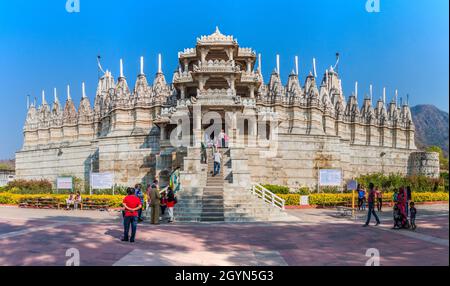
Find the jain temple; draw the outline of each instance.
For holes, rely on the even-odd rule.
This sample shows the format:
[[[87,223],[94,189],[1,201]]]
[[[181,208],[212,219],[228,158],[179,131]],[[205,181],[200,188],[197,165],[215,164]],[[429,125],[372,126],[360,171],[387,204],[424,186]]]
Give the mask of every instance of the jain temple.
[[[163,185],[172,170],[180,166],[183,189],[192,196],[201,195],[208,186],[208,165],[200,162],[200,146],[206,137],[213,138],[223,129],[229,137],[228,149],[223,149],[225,160],[220,185],[228,200],[227,193],[243,193],[255,183],[269,183],[293,187],[307,186],[313,189],[317,186],[319,169],[340,169],[344,182],[359,175],[376,172],[410,174],[420,174],[435,177],[439,174],[438,154],[418,151],[413,140],[415,131],[408,102],[398,102],[397,94],[388,102],[384,91],[377,101],[372,100],[372,92],[364,97],[362,107],[358,103],[357,83],[353,93],[347,96],[343,93],[340,76],[335,66],[328,69],[321,78],[317,77],[314,64],[313,70],[304,80],[298,77],[298,67],[289,74],[287,82],[283,83],[280,78],[278,55],[277,67],[267,80],[262,77],[261,58],[253,49],[241,47],[233,36],[224,35],[217,29],[213,34],[197,38],[196,47],[186,49],[178,54],[179,67],[172,77],[172,83],[168,83],[161,67],[161,55],[157,72],[152,82],[145,74],[141,57],[141,70],[133,87],[123,73],[122,61],[118,80],[107,70],[100,79],[93,102],[86,95],[83,84],[82,102],[76,103],[72,100],[69,86],[65,102],[61,102],[55,94],[53,103],[48,103],[43,92],[41,106],[30,103],[23,131],[24,141],[22,149],[16,153],[16,174],[19,179],[35,179],[44,178],[54,181],[57,176],[70,174],[82,178],[88,185],[90,172],[113,172],[116,185],[131,186],[138,182],[151,182],[157,175]]]

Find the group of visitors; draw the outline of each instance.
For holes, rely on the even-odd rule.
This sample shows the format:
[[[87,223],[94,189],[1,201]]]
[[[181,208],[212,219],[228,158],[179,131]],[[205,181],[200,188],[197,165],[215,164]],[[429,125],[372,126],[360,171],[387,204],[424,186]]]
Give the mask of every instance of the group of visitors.
[[[410,186],[406,187],[402,187],[394,191],[393,198],[394,205],[393,210],[394,225],[393,229],[407,228],[416,229],[415,221],[417,212],[414,202],[412,202],[412,194]],[[375,187],[373,183],[369,183],[369,190],[366,198],[366,192],[362,186],[358,184],[358,210],[365,210],[366,200],[368,206],[368,213],[366,222],[363,226],[368,226],[371,220],[372,214],[375,218],[376,222],[376,226],[380,224],[380,220],[375,210],[375,205],[376,203],[378,212],[381,212],[383,200],[382,199],[382,191],[376,187]]]
[[[222,162],[222,155],[219,150],[219,148],[224,148],[228,147],[229,138],[222,128],[222,130],[215,141],[211,139],[207,133],[205,133],[205,142],[207,143],[201,142],[201,161],[204,165],[207,163],[207,149],[208,147],[212,148],[212,154],[214,165],[213,172],[212,170],[212,175],[215,176],[220,173],[221,166]]]
[[[78,209],[78,206],[80,206],[82,202],[82,197],[80,192],[78,191],[77,190],[76,194],[70,193],[67,199],[66,200],[66,209],[69,210],[73,204],[74,211]]]
[[[211,138],[211,137],[206,131],[205,135],[205,139],[206,147],[211,148],[211,147],[220,148],[227,148],[228,146],[229,141],[229,137],[225,132],[223,128],[219,134],[218,134],[217,138]]]
[[[366,190],[360,185],[359,184],[357,188],[358,196],[358,210],[362,210],[362,211],[366,210],[366,204],[368,201],[366,197]],[[375,200],[377,209],[380,213],[382,211],[383,197],[382,190],[381,190],[377,187],[375,187],[374,190]]]
[[[123,201],[123,217],[124,233],[122,241],[134,242],[138,223],[144,220],[142,213],[144,206],[146,206],[146,210],[149,210],[150,216],[150,224],[159,225],[167,212],[168,223],[174,223],[174,207],[177,202],[176,192],[180,190],[179,173],[179,168],[177,168],[171,173],[169,184],[167,187],[161,189],[159,186],[159,182],[156,178],[147,188],[146,193],[147,202],[145,199],[141,184],[136,184],[134,188],[127,188],[127,195]],[[131,236],[129,236],[130,228],[131,226]]]

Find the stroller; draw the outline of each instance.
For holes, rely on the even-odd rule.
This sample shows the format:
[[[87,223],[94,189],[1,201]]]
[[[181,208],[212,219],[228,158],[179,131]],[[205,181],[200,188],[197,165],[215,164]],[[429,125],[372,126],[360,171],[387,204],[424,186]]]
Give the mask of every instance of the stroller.
[[[408,229],[410,228],[410,224],[406,215],[406,214],[399,205],[397,202],[394,206],[393,213],[394,221],[394,225],[393,229]]]

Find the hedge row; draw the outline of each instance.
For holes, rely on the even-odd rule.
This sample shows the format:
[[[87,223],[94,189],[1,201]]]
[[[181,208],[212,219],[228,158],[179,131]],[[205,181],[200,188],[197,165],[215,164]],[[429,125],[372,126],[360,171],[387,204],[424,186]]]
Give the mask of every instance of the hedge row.
[[[352,194],[334,194],[321,193],[317,194],[313,194],[309,195],[309,205],[333,205],[337,202],[343,202],[352,203]],[[445,192],[421,192],[419,193],[413,193],[412,198],[413,202],[421,202],[444,201],[449,201],[449,194]],[[300,198],[300,194],[280,194],[278,196],[286,200],[286,205],[290,206],[295,205],[299,205]],[[383,193],[383,202],[393,202],[393,193]],[[355,202],[357,198],[355,193]]]
[[[4,193],[0,193],[0,204],[17,205],[25,200],[41,198],[44,199],[52,198],[57,200],[58,202],[65,203],[68,196],[67,195],[49,194],[20,194]],[[110,207],[114,208],[115,207],[120,207],[122,204],[123,196],[104,195],[84,195],[82,199],[88,199],[93,202],[96,203],[106,204]]]

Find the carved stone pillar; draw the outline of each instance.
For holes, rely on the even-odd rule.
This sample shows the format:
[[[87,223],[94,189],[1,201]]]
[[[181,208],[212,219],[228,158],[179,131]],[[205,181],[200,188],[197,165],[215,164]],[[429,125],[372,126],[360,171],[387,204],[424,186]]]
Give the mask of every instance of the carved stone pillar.
[[[247,73],[251,73],[251,61],[249,58],[247,61]]]
[[[181,99],[185,99],[185,92],[186,88],[183,84],[180,88],[180,97]]]
[[[194,147],[200,148],[199,147],[201,146],[202,138],[202,133],[201,126],[202,121],[201,106],[195,105],[193,107],[193,129],[194,143]]]
[[[184,59],[184,72],[187,72],[189,69],[189,65],[188,67],[189,64],[188,59]]]
[[[249,88],[250,92],[250,96],[251,98],[255,98],[255,93],[254,95],[255,87],[254,85],[250,85]]]

